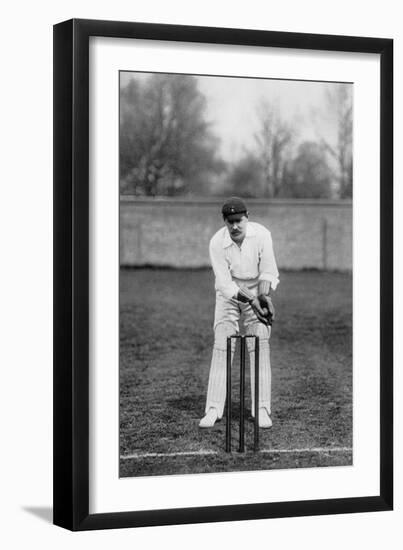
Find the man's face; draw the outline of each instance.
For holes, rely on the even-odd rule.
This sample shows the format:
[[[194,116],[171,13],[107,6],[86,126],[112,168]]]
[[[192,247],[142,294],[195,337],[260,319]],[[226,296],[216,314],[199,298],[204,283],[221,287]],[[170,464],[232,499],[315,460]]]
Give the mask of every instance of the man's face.
[[[245,237],[248,220],[247,215],[243,214],[236,214],[228,216],[224,221],[230,233],[231,238],[234,242],[238,243],[242,242]]]

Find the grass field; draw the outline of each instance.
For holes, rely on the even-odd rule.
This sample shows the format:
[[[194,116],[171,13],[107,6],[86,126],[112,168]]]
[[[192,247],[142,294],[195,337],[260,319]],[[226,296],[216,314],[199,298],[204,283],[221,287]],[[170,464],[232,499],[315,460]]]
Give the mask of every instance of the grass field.
[[[246,454],[225,454],[225,421],[218,422],[212,430],[199,430],[198,421],[203,416],[213,340],[214,283],[211,271],[122,269],[120,280],[120,477],[134,476],[348,465],[352,463],[352,282],[350,274],[312,272],[282,273],[280,285],[274,294],[276,317],[271,339],[271,350],[273,385],[272,394],[272,411],[273,427],[269,430],[261,430],[261,452],[255,454],[250,451],[253,441],[253,425],[249,417],[246,426]],[[233,446],[236,450],[239,407],[234,399]],[[250,394],[247,378],[247,418],[250,410]],[[236,396],[238,369],[234,369],[234,396]]]

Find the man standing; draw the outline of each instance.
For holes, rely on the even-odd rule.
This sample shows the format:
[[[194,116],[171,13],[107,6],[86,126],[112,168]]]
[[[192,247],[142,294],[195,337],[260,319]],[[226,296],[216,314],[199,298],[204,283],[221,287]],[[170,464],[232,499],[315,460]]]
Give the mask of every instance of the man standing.
[[[202,429],[214,426],[216,420],[222,418],[226,394],[226,338],[239,332],[239,321],[242,317],[246,333],[258,336],[260,340],[259,371],[260,378],[259,401],[259,427],[264,428],[271,428],[271,374],[269,341],[271,330],[271,322],[274,317],[274,309],[269,293],[276,288],[279,280],[270,231],[258,223],[248,221],[249,215],[244,201],[237,197],[232,197],[223,204],[222,213],[225,225],[211,239],[209,248],[210,258],[215,277],[216,300],[214,324],[214,343],[207,394],[205,413],[199,424]],[[250,355],[251,375],[251,388],[254,387],[254,339],[248,339],[248,350]],[[252,411],[254,411],[254,394],[252,389]],[[232,356],[234,352],[235,341],[233,342]]]

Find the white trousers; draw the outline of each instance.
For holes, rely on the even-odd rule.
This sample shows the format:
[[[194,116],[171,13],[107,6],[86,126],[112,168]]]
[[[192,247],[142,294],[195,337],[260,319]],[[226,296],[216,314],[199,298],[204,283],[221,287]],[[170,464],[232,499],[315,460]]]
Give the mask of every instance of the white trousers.
[[[245,334],[249,334],[259,336],[260,343],[259,366],[259,407],[265,407],[271,415],[271,372],[269,340],[272,327],[265,325],[258,320],[250,305],[241,303],[234,299],[226,299],[220,292],[216,292],[216,301],[214,327],[215,336],[209,378],[205,411],[212,407],[217,409],[219,419],[223,416],[226,394],[226,359],[227,337],[239,333],[239,322],[241,318],[245,328]],[[254,411],[254,366],[255,342],[253,338],[247,340],[250,362],[252,411]],[[235,349],[235,340],[233,340],[231,362]]]

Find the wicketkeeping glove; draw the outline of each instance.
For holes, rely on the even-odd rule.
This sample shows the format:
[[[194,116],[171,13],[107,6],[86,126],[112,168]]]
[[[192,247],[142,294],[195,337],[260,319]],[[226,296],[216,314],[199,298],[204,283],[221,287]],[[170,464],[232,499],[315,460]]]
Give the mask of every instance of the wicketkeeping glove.
[[[265,310],[261,305],[258,298],[256,297],[251,301],[249,302],[255,314],[259,321],[266,325],[271,324],[271,321],[268,315],[265,314]],[[267,308],[266,311],[268,311]]]
[[[267,295],[263,294],[258,295],[258,300],[261,307],[267,320],[267,325],[268,323],[271,327],[273,321],[275,317],[275,309],[272,302],[271,298]]]

